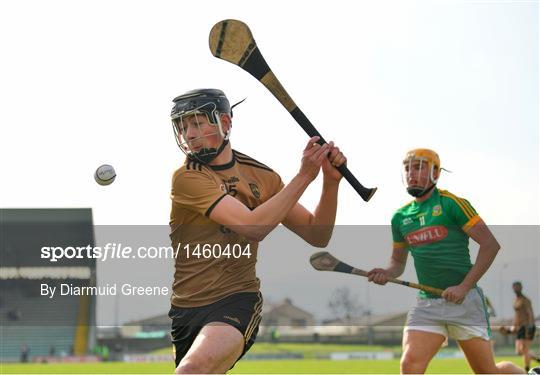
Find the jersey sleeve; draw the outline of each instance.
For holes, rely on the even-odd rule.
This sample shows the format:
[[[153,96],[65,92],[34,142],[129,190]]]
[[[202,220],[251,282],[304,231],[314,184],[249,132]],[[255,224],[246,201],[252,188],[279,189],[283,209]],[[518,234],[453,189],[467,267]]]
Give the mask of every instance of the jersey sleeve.
[[[227,195],[212,177],[204,171],[194,170],[184,170],[174,176],[171,196],[173,203],[185,208],[199,213],[208,217],[218,203]]]
[[[399,227],[400,221],[400,216],[398,212],[396,212],[393,216],[391,222],[392,238],[393,244],[393,248],[396,249],[403,249],[407,248],[407,244],[405,239]]]
[[[261,181],[262,187],[264,192],[261,200],[261,204],[265,202],[281,191],[283,189],[284,185],[279,174],[273,171],[267,171],[263,170],[259,175],[259,181]]]
[[[273,185],[273,191],[272,196],[275,195],[281,191],[285,185],[284,184],[279,174],[275,173],[274,172]]]
[[[470,228],[480,221],[480,217],[476,211],[469,202],[468,200],[452,195],[445,195],[448,199],[449,204],[450,214],[456,224],[461,227],[463,231],[467,232]]]

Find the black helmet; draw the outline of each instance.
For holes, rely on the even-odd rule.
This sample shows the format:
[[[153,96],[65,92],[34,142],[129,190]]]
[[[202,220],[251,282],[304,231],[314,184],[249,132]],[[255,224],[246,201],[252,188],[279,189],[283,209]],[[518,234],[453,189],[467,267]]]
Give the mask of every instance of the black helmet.
[[[228,100],[223,91],[216,89],[197,89],[189,91],[184,94],[177,97],[173,100],[174,104],[171,113],[171,118],[176,141],[181,150],[190,158],[205,164],[209,163],[220,154],[228,143],[228,139],[230,135],[230,127],[226,133],[222,125],[220,116],[223,114],[229,114],[232,118],[232,111]],[[192,148],[189,141],[184,137],[182,141],[183,124],[183,119],[193,115],[203,115],[207,118],[208,122],[216,128],[216,134],[220,134],[223,138],[223,142],[217,149],[209,147],[205,145],[200,150],[196,151]]]
[[[174,105],[171,112],[171,118],[173,121],[185,115],[192,113],[203,113],[207,115],[208,121],[217,126],[219,122],[219,115],[223,113],[231,114],[231,108],[228,100],[223,91],[216,89],[197,89],[195,90],[191,90],[173,99]]]

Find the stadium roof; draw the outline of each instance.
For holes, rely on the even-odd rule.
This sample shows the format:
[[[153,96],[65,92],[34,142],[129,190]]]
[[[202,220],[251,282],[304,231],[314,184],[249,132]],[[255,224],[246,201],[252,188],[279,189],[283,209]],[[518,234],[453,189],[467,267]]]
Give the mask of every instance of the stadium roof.
[[[46,223],[63,223],[84,222],[88,222],[92,223],[92,212],[91,208],[34,208],[30,209],[24,208],[12,208],[8,209],[0,209],[0,224],[12,224],[33,222]]]
[[[41,209],[0,209],[0,252],[1,267],[14,267],[18,268],[27,267],[77,267],[86,266],[95,267],[96,259],[89,257],[77,257],[69,259],[67,256],[52,262],[42,256],[42,249],[52,247],[83,247],[94,244],[94,229],[92,219],[92,210],[88,208],[57,208]]]

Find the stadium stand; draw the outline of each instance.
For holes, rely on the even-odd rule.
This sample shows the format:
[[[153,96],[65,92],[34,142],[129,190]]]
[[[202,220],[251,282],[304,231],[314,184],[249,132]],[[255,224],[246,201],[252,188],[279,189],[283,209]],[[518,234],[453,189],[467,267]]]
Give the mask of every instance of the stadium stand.
[[[95,260],[87,259],[53,263],[42,260],[39,255],[42,246],[66,246],[93,245],[93,232],[91,209],[1,209],[0,214],[0,325],[0,360],[4,362],[20,360],[23,346],[29,348],[29,362],[36,357],[46,357],[52,355],[59,357],[86,355],[93,342],[95,334],[95,296],[61,295],[59,291],[62,283],[77,286],[95,286]],[[53,298],[41,295],[41,284],[56,286],[58,291]]]

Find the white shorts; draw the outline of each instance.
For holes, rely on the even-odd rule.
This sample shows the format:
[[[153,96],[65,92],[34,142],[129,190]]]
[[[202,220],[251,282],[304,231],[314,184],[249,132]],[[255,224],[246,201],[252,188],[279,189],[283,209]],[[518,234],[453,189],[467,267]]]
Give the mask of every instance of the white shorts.
[[[425,299],[417,298],[417,304],[408,312],[407,321],[404,331],[416,330],[435,333],[461,341],[476,338],[481,338],[485,340],[490,340],[491,336],[491,330],[484,296],[480,288],[476,287],[469,291],[462,304],[457,304],[449,302],[442,298],[427,298]]]

